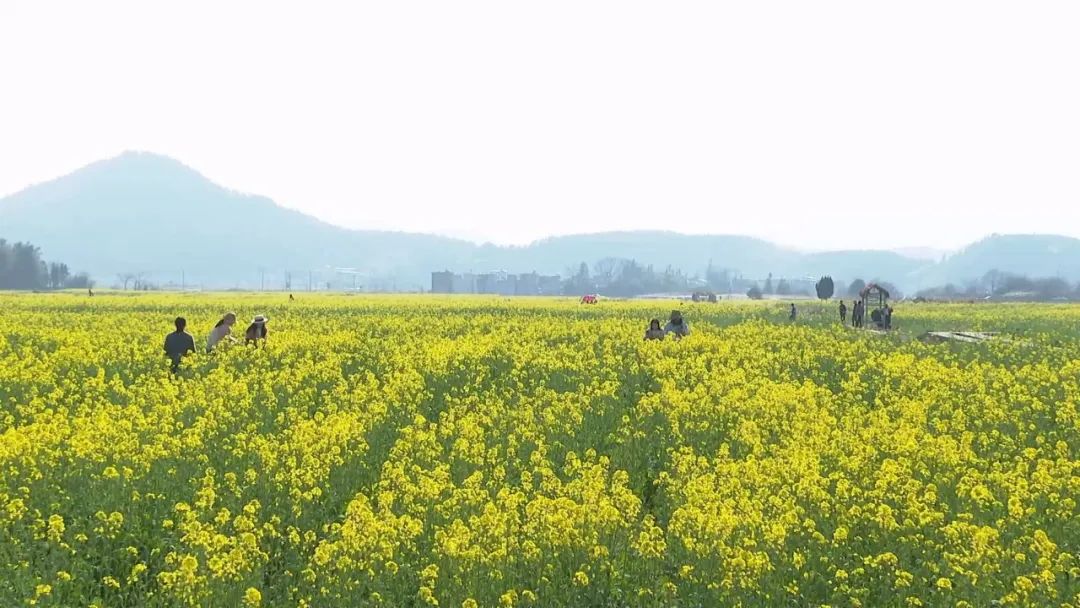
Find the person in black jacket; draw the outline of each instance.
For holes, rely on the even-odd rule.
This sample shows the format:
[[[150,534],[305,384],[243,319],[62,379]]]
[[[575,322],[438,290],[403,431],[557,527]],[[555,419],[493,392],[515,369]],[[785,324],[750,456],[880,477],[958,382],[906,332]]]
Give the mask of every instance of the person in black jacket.
[[[182,317],[177,317],[174,322],[176,331],[167,335],[164,344],[164,350],[166,354],[172,361],[171,371],[175,373],[178,369],[183,356],[190,352],[195,352],[195,346],[193,338],[190,334],[185,331],[186,325],[186,320]]]

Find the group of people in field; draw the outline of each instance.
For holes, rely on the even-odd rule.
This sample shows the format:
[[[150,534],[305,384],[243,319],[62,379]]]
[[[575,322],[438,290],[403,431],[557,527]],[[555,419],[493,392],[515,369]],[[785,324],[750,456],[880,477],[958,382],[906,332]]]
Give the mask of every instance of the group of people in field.
[[[178,316],[175,320],[175,331],[167,335],[164,342],[164,351],[172,362],[172,371],[177,371],[184,355],[196,352],[194,337],[186,331],[187,320]],[[678,340],[690,334],[689,324],[683,317],[681,311],[673,310],[667,323],[662,326],[659,319],[651,319],[644,337],[645,341],[665,339],[669,335]],[[219,319],[209,333],[206,343],[206,352],[211,353],[222,342],[237,342],[232,336],[232,329],[237,321],[236,313],[228,312]],[[265,342],[268,336],[267,324],[270,318],[261,314],[254,317],[244,333],[244,343],[250,345],[258,345]],[[884,329],[891,329],[893,308],[887,306],[872,312],[872,320]],[[860,328],[864,326],[865,304],[861,301],[855,300],[851,313],[851,323],[853,327]],[[848,308],[842,300],[839,305],[839,312],[841,323],[846,325]],[[798,315],[796,306],[793,302],[790,306],[789,320],[794,322]],[[293,302],[293,297],[290,293],[289,299]]]
[[[887,305],[875,310],[871,314],[871,319],[879,328],[886,329],[891,329],[892,323],[893,308]],[[851,315],[851,327],[860,328],[864,327],[865,317],[865,303],[860,300],[854,300]],[[846,324],[848,309],[844,301],[840,301],[839,312],[841,324]]]
[[[177,317],[174,322],[175,326],[175,331],[167,335],[164,342],[164,351],[172,362],[172,371],[176,372],[183,357],[189,353],[197,352],[193,336],[186,331],[187,321],[182,317]],[[209,333],[206,343],[206,352],[210,353],[223,342],[234,342],[238,341],[232,336],[232,329],[237,321],[237,314],[230,312],[222,316],[216,323]],[[261,314],[254,317],[244,333],[244,343],[251,345],[258,345],[265,342],[268,336],[267,324],[270,318]]]
[[[649,327],[645,333],[645,340],[662,340],[671,334],[675,339],[679,339],[690,334],[689,323],[684,319],[680,311],[676,310],[671,312],[668,323],[662,327],[660,320],[655,318],[650,321]]]
[[[660,320],[655,318],[651,320],[644,336],[644,340],[662,340],[671,334],[676,340],[690,334],[688,322],[684,319],[680,311],[674,309],[671,313],[668,323],[662,326]],[[872,312],[871,319],[880,329],[892,329],[893,308],[887,305]],[[854,300],[851,312],[851,326],[857,328],[864,328],[865,303],[859,300]],[[839,312],[841,324],[846,324],[848,317],[848,307],[844,301],[840,301]],[[798,311],[795,304],[791,302],[788,317],[791,322],[796,322],[798,315]]]

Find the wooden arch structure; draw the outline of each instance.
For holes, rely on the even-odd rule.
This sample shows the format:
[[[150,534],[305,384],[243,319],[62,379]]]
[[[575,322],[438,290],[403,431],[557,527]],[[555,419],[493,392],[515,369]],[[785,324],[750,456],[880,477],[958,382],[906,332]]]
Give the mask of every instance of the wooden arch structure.
[[[875,283],[869,283],[859,293],[862,306],[863,315],[869,316],[874,322],[880,325],[881,311],[888,306],[889,292],[883,287]],[[868,309],[872,311],[869,315],[866,314]]]

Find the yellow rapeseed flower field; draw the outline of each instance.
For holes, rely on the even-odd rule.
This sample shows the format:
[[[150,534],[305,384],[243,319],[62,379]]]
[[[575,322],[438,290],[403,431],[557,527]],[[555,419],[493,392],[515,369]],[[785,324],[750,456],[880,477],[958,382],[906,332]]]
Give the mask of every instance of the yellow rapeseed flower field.
[[[839,326],[832,305],[803,304],[797,323],[789,323],[785,303],[683,304],[693,334],[680,341],[645,342],[648,318],[667,316],[671,302],[609,302],[583,306],[572,300],[469,297],[286,296],[281,294],[0,295],[0,606],[687,606],[1080,606],[1080,305],[900,305],[894,334],[883,336]],[[271,317],[265,349],[235,344],[187,358],[174,376],[161,348],[175,315],[185,316],[200,348],[215,320],[232,309],[243,323],[257,313]],[[1007,339],[979,345],[927,345],[910,338],[928,328],[999,330]]]

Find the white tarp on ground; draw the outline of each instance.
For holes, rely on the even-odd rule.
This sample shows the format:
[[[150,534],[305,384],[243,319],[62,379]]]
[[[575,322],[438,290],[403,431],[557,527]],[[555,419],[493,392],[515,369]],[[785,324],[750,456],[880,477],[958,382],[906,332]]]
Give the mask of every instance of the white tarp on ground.
[[[938,331],[936,332],[927,332],[919,337],[920,341],[932,343],[940,343],[948,341],[954,341],[970,343],[979,343],[994,339],[998,336],[997,332],[967,332],[945,331]]]

